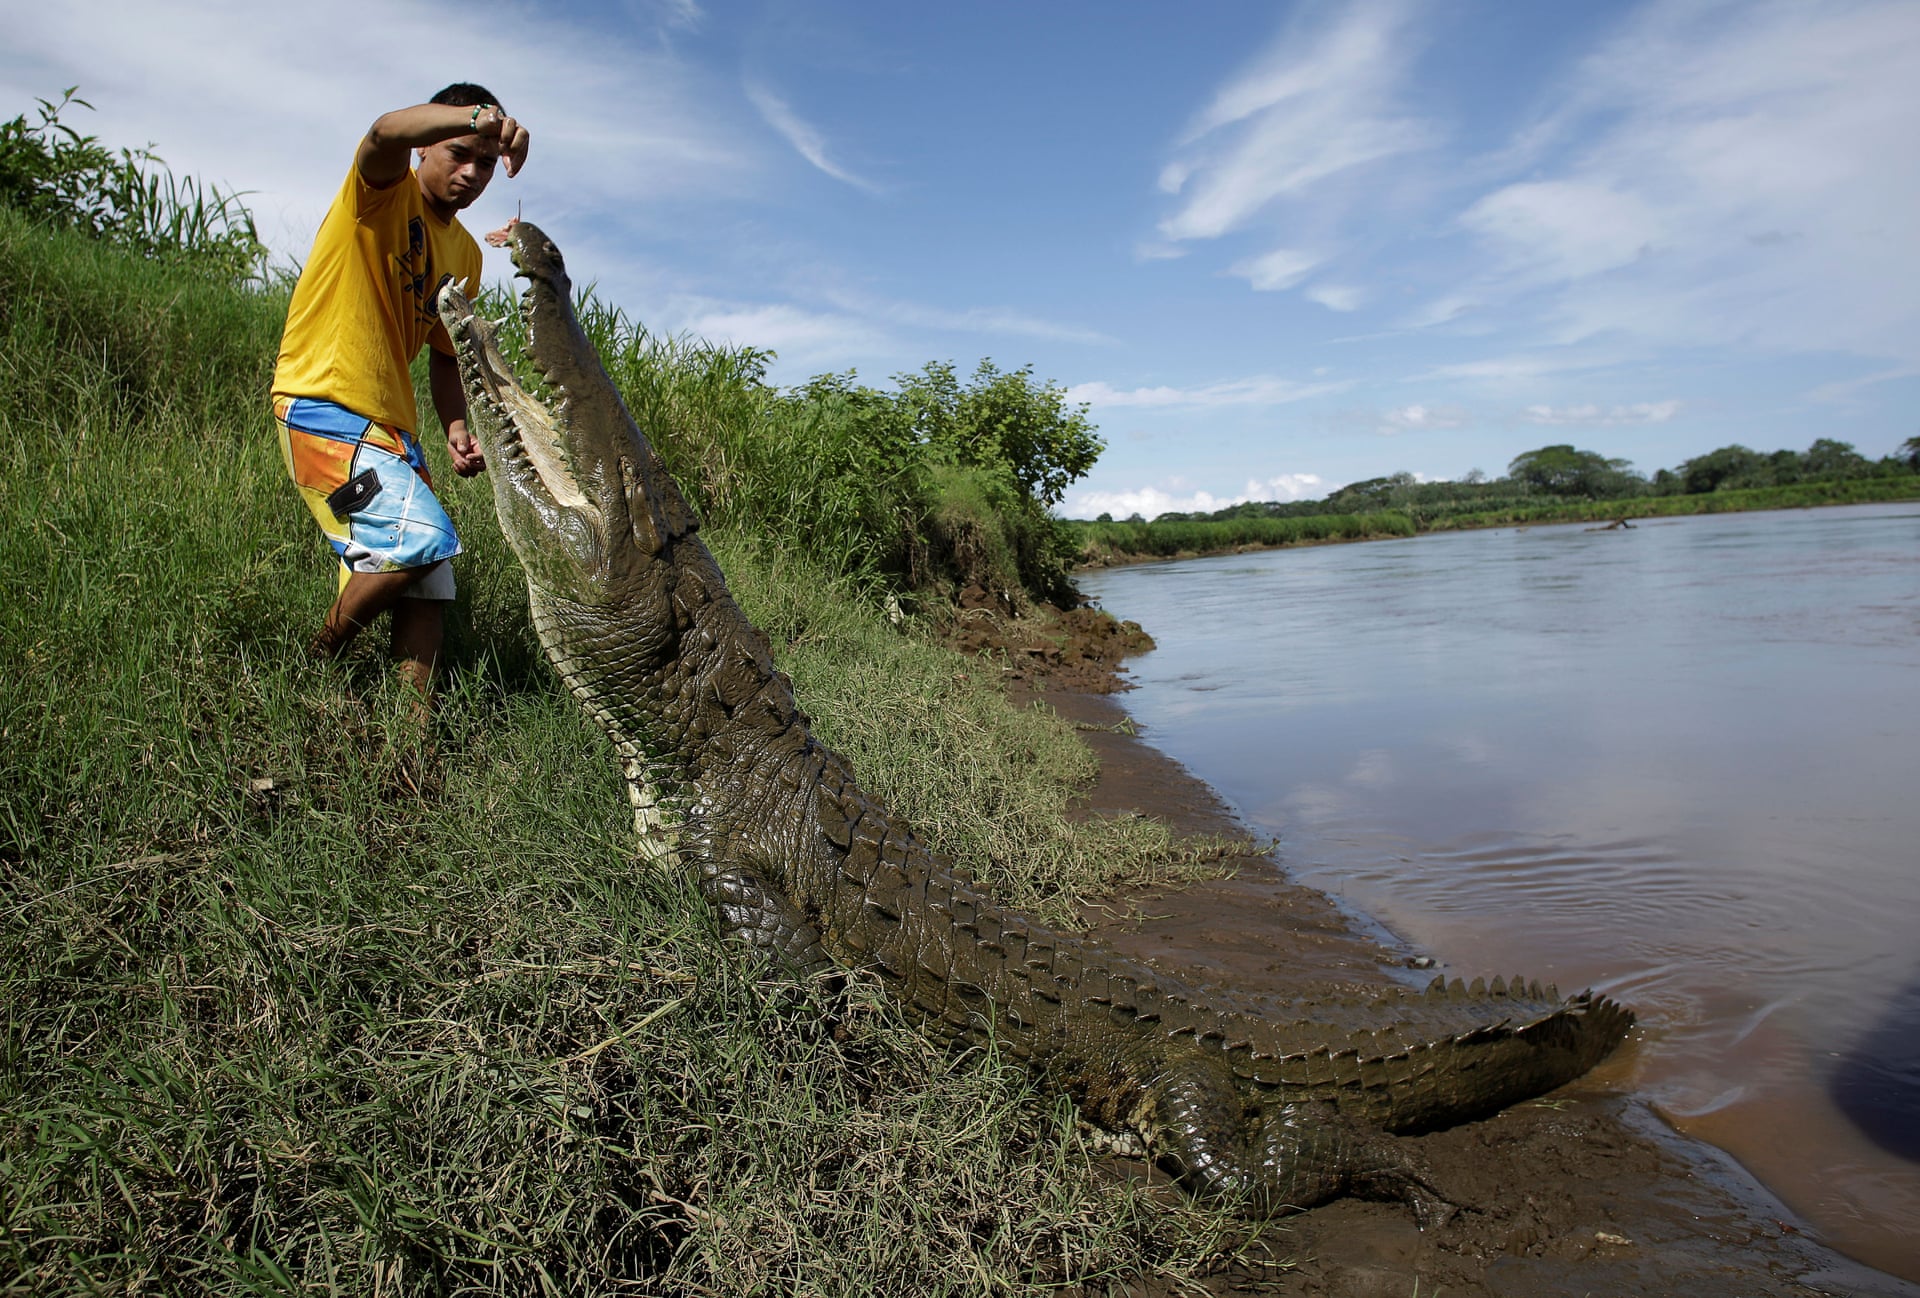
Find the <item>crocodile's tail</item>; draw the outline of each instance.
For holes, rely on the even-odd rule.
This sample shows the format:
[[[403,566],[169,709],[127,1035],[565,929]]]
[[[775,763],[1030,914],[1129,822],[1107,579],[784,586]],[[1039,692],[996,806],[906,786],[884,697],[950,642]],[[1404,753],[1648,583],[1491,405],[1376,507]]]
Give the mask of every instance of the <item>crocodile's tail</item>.
[[[1391,990],[1318,1005],[1308,1019],[1287,1025],[1241,1020],[1244,1036],[1223,1043],[1231,1068],[1246,1080],[1285,1095],[1333,1104],[1342,1114],[1393,1133],[1414,1133],[1490,1115],[1504,1106],[1550,1092],[1588,1071],[1618,1045],[1635,1021],[1632,1012],[1609,998],[1588,992],[1562,999],[1555,988],[1517,979],[1468,984],[1438,978],[1423,992]]]

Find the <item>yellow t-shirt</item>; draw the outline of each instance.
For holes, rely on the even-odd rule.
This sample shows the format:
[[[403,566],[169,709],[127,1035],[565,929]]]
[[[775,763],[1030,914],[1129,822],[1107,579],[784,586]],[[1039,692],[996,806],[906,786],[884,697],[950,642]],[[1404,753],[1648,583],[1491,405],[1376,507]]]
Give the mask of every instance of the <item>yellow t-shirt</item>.
[[[374,420],[417,432],[420,423],[408,367],[426,341],[450,356],[454,348],[433,308],[439,287],[452,278],[470,298],[477,293],[481,266],[480,247],[457,219],[442,223],[428,208],[413,172],[385,189],[371,188],[353,167],[323,221],[292,297],[273,382],[273,395],[325,399]]]

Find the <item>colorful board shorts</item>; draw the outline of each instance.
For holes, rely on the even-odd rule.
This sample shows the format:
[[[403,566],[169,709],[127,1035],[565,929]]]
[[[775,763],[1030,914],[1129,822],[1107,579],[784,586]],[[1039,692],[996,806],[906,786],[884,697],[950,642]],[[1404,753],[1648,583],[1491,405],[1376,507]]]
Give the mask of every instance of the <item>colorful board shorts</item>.
[[[441,563],[463,549],[441,504],[433,494],[423,451],[411,432],[371,420],[325,400],[276,396],[272,403],[285,467],[340,560],[339,585],[344,586],[350,573],[432,568],[405,592],[407,597],[450,601],[455,595],[451,564]]]

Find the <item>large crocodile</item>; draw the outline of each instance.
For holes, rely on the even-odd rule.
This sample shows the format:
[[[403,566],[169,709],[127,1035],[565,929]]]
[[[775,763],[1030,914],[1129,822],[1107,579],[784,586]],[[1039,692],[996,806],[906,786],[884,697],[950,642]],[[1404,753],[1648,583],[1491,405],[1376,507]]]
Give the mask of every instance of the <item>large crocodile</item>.
[[[1044,1085],[1070,1093],[1090,1123],[1139,1138],[1195,1192],[1231,1196],[1257,1212],[1306,1207],[1346,1193],[1407,1200],[1424,1223],[1451,1207],[1392,1137],[1477,1118],[1576,1078],[1612,1049],[1633,1021],[1630,1011],[1590,993],[1568,999],[1517,980],[1307,998],[1280,1014],[1255,1014],[996,904],[856,785],[845,762],[814,739],[766,640],[736,605],[688,504],[619,398],[577,320],[561,253],[532,223],[517,223],[506,234],[521,278],[531,360],[544,377],[544,400],[517,382],[489,324],[453,289],[440,298],[492,478],[499,521],[526,569],[534,627],[565,683],[608,734],[622,760],[650,858],[693,870],[727,932],[801,974],[837,965],[870,971],[933,1032],[963,1042],[991,1041],[1030,1065]]]

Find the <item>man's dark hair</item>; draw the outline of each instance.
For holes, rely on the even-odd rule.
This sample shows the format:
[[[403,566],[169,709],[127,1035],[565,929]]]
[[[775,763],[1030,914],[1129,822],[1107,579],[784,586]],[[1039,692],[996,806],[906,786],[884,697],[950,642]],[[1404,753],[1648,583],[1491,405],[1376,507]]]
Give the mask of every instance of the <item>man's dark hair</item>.
[[[498,105],[498,99],[484,87],[471,83],[454,83],[433,95],[429,102],[433,104],[463,107],[474,107],[482,105]]]

